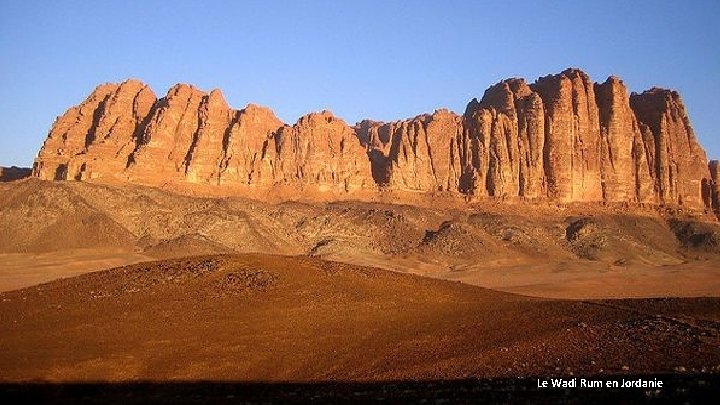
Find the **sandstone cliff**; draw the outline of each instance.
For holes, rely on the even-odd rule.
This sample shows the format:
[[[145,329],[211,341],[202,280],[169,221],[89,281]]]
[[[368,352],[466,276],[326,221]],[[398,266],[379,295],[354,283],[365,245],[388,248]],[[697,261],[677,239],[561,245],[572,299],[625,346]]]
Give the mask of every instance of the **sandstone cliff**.
[[[710,201],[705,204],[707,205],[711,205],[717,214],[720,215],[720,161],[716,160],[712,160],[709,164],[711,179],[708,183],[708,191],[705,199]]]
[[[654,88],[639,94],[633,94],[629,100],[639,122],[647,144],[647,149],[652,171],[656,193],[662,203],[677,203],[689,206],[699,206],[703,204],[702,186],[709,178],[707,158],[705,152],[697,142],[682,101],[678,93],[668,90]]]
[[[144,123],[156,101],[156,97],[149,87],[135,80],[129,80],[120,84],[107,84],[97,87],[85,101],[78,106],[71,108],[56,120],[39,154],[34,167],[34,175],[45,178],[87,180],[121,172],[127,167],[128,159],[135,149]]]
[[[175,85],[159,100],[147,86],[135,80],[99,86],[83,103],[70,109],[55,122],[35,162],[32,174],[39,178],[132,182],[151,185],[204,184],[251,196],[258,189],[288,189],[292,198],[308,191],[349,193],[358,190],[441,193],[469,198],[544,199],[571,202],[653,203],[698,209],[717,208],[717,164],[709,167],[705,153],[695,138],[684,106],[677,92],[657,88],[630,96],[623,82],[615,76],[598,85],[579,69],[568,69],[559,74],[542,77],[530,85],[522,79],[507,79],[487,89],[480,100],[471,100],[462,116],[444,109],[405,120],[386,123],[365,120],[352,127],[326,111],[304,115],[293,125],[285,125],[267,108],[251,105],[238,111],[229,107],[219,89],[206,93],[190,85]]]

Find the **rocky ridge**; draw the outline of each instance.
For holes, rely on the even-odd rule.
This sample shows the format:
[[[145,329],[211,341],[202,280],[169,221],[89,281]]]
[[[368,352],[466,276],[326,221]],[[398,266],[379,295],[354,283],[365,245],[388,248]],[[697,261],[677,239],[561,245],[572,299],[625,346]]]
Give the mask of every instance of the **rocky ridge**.
[[[178,84],[159,100],[148,86],[136,80],[101,85],[81,104],[71,108],[57,119],[35,161],[33,175],[42,179],[137,183],[158,186],[199,184],[226,188],[239,195],[252,195],[260,189],[286,190],[293,197],[321,192],[352,193],[360,190],[432,193],[462,197],[581,202],[638,203],[718,210],[718,162],[709,162],[693,131],[679,93],[655,87],[640,94],[630,94],[621,79],[611,77],[601,84],[592,82],[588,75],[577,69],[568,69],[558,74],[541,77],[532,85],[514,77],[491,86],[480,100],[471,100],[462,116],[444,109],[405,120],[385,123],[365,120],[352,127],[327,111],[308,114],[292,125],[283,124],[268,108],[252,105],[238,111],[229,107],[219,89],[206,93],[190,85]]]
[[[0,182],[6,182],[13,181],[27,177],[29,177],[32,173],[32,169],[30,168],[12,166],[10,167],[4,167],[0,166]]]

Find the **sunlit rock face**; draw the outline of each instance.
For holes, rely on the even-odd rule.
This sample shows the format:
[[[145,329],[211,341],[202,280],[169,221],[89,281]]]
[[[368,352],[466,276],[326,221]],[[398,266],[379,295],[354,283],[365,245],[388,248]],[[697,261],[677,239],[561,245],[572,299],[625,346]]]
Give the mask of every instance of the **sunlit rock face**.
[[[717,206],[717,164],[710,164],[693,131],[678,92],[656,88],[631,96],[621,79],[612,76],[601,84],[592,82],[588,75],[577,69],[568,69],[558,74],[542,77],[530,84],[519,78],[507,79],[488,88],[480,99],[471,100],[462,116],[446,109],[388,123],[366,120],[351,126],[328,111],[309,113],[290,126],[280,121],[270,109],[252,104],[238,111],[230,107],[219,89],[208,93],[186,83],[175,85],[159,100],[148,86],[136,80],[98,86],[82,104],[71,108],[56,120],[35,162],[32,175],[43,179],[128,182],[152,185],[201,185],[231,189],[233,193],[252,196],[256,189],[288,190],[288,198],[315,192],[352,193],[362,190],[365,199],[370,192],[398,191],[399,203],[408,192],[508,200],[545,200],[563,202],[596,202],[661,204],[699,209]]]

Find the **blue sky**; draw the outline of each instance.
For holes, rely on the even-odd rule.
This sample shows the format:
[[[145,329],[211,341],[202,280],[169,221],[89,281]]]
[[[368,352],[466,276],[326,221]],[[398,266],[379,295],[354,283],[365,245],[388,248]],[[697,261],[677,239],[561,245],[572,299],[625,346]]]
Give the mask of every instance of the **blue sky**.
[[[283,121],[291,123],[304,113],[328,108],[351,124],[362,119],[395,120],[446,107],[461,113],[471,97],[480,97],[488,86],[507,77],[520,76],[531,80],[573,66],[587,71],[596,83],[618,74],[634,92],[655,86],[677,89],[683,96],[696,132],[711,158],[720,158],[720,2],[712,1],[512,1],[226,1],[159,2],[143,1],[0,1],[0,8],[0,165],[30,165],[56,116],[83,100],[96,85],[133,77],[148,83],[161,97],[173,83],[190,82],[204,89],[221,88],[230,104],[238,109],[250,102],[270,106]]]

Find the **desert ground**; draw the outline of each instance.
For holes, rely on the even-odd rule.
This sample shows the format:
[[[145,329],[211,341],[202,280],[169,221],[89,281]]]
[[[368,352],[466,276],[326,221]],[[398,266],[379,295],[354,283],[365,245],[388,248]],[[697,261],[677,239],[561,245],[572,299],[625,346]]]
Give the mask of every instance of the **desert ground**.
[[[493,291],[463,284],[304,257],[247,255],[218,255],[144,263],[83,275],[1,294],[0,319],[5,326],[0,357],[5,379],[79,380],[178,380],[351,381],[523,376],[563,373],[586,374],[632,372],[714,371],[720,366],[720,298],[575,301],[540,299]]]
[[[249,199],[191,197],[153,188],[28,180],[0,185],[0,376],[7,392],[37,392],[29,382],[78,383],[150,381],[185,384],[196,381],[320,384],[327,382],[366,384],[351,388],[378,396],[387,382],[441,381],[498,383],[549,376],[658,376],[715,382],[720,366],[720,227],[707,216],[638,208],[631,216],[620,207],[538,206],[529,211],[521,204],[449,206],[411,205],[349,201],[323,204],[303,202],[261,203]],[[326,386],[300,386],[282,392],[325,392]],[[183,387],[161,386],[170,397]],[[479,387],[469,382],[462,393]]]
[[[347,201],[330,203],[292,202],[269,203],[240,198],[193,197],[153,188],[133,185],[104,185],[76,182],[53,182],[30,179],[0,185],[0,266],[0,291],[7,291],[78,274],[151,260],[219,253],[258,253],[313,256],[340,262],[457,281],[501,291],[548,298],[698,297],[720,295],[720,226],[713,216],[652,209],[643,207],[506,203],[488,202],[439,204],[418,199],[418,205],[394,205],[390,195],[375,203]]]

